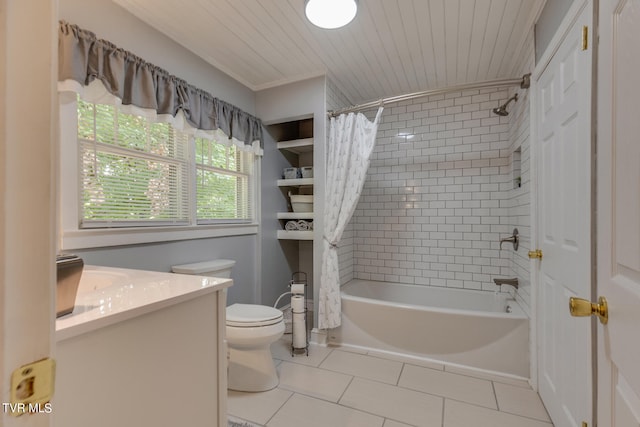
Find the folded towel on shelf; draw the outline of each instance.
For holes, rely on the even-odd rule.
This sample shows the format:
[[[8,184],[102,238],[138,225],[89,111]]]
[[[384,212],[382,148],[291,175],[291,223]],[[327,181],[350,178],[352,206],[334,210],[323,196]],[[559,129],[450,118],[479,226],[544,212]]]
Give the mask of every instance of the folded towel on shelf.
[[[313,221],[301,220],[290,220],[285,223],[284,229],[288,231],[308,231],[313,230]]]
[[[285,225],[285,230],[292,231],[298,230],[298,224],[297,222],[292,220],[293,221],[287,221]]]

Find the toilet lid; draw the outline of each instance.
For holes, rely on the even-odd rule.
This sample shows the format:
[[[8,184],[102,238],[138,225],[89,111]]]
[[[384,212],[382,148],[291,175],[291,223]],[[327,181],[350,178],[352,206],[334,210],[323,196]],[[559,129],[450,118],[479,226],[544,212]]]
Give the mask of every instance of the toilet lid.
[[[252,304],[234,304],[226,308],[226,314],[227,318],[226,322],[226,326],[247,327],[266,326],[278,323],[283,320],[283,313],[279,310],[275,308],[267,306]]]

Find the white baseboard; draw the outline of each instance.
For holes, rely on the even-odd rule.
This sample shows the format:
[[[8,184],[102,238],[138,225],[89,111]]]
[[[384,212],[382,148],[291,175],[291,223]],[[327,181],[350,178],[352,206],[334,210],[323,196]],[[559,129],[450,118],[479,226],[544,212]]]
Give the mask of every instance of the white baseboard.
[[[323,346],[327,346],[328,341],[327,338],[327,332],[328,331],[315,328],[314,327],[311,331],[310,342],[311,344]]]

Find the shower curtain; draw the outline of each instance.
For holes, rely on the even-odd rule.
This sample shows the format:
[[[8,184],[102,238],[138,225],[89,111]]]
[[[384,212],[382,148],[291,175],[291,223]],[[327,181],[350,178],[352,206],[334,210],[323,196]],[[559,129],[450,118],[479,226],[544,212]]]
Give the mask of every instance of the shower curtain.
[[[341,309],[339,267],[337,246],[358,202],[365,180],[375,142],[378,124],[383,108],[380,107],[373,122],[369,121],[363,114],[350,113],[331,118],[329,140],[327,151],[327,168],[325,196],[323,244],[323,252],[319,293],[318,328],[323,329],[335,328],[341,324]]]

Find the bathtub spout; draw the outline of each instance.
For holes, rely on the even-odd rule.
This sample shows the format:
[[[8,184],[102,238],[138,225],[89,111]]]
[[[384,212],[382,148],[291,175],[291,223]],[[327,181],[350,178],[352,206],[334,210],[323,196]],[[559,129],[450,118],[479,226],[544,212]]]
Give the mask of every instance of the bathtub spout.
[[[506,285],[510,285],[517,289],[518,287],[518,278],[508,279],[493,278],[494,283],[499,286]]]

